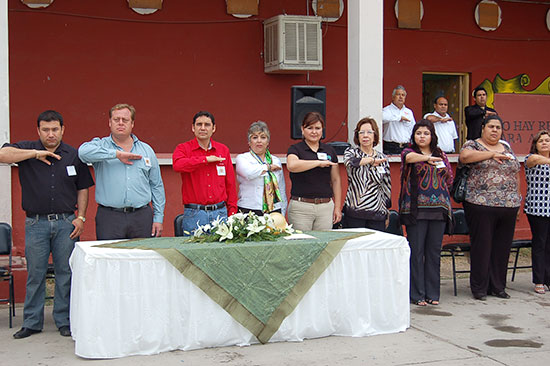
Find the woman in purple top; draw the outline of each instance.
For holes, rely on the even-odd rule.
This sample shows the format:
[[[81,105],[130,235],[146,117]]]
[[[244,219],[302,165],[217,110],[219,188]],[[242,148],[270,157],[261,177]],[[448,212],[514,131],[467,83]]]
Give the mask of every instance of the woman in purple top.
[[[401,189],[399,201],[400,217],[401,223],[406,225],[407,237],[411,249],[410,262],[410,299],[412,303],[421,306],[428,304],[438,305],[440,294],[440,253],[442,240],[446,225],[451,223],[452,213],[449,191],[453,178],[452,169],[445,154],[437,145],[437,137],[433,125],[430,121],[423,119],[414,126],[411,138],[411,147],[403,150],[401,157],[402,161],[401,172]]]

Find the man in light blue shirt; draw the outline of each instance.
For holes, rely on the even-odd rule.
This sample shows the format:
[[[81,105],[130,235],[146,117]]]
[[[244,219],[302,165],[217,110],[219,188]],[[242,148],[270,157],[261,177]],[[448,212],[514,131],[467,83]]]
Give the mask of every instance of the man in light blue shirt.
[[[86,163],[92,163],[95,172],[96,182],[95,198],[99,206],[96,215],[96,235],[98,240],[134,238],[141,238],[162,235],[165,201],[165,194],[159,164],[154,151],[149,145],[141,141],[132,133],[135,117],[135,108],[127,104],[118,104],[111,108],[109,115],[109,126],[111,130],[111,135],[103,138],[95,138],[81,145],[78,152],[80,159]],[[152,202],[152,209],[148,203]]]

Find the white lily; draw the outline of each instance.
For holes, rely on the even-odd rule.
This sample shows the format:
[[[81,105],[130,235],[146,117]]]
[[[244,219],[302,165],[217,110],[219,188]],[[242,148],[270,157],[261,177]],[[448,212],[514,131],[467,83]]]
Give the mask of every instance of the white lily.
[[[224,223],[221,223],[218,227],[216,233],[217,235],[221,235],[219,241],[222,241],[233,238],[233,234],[232,227]]]
[[[264,225],[260,225],[260,224],[259,220],[255,220],[248,224],[246,228],[248,232],[247,235],[247,237],[249,237],[254,234],[257,233],[258,233],[265,229],[267,227]]]

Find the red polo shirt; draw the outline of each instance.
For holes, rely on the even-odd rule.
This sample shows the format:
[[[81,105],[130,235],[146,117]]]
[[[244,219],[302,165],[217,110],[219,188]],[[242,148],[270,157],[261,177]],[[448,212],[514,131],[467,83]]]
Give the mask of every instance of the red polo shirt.
[[[183,204],[197,204],[206,205],[215,204],[224,201],[227,207],[228,215],[231,215],[237,212],[237,198],[235,176],[232,162],[229,150],[225,145],[211,140],[211,147],[207,150],[202,149],[195,137],[195,139],[179,144],[174,151],[172,158],[174,171],[181,173],[182,183],[182,198]],[[206,157],[212,155],[225,158],[224,162],[210,163],[207,162]]]

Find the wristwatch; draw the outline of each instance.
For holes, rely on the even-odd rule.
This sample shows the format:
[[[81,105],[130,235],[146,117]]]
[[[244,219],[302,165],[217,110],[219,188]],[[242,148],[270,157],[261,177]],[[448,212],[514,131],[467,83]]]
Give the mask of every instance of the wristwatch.
[[[85,223],[86,222],[86,218],[83,216],[79,216],[76,218],[83,220],[81,221]]]

